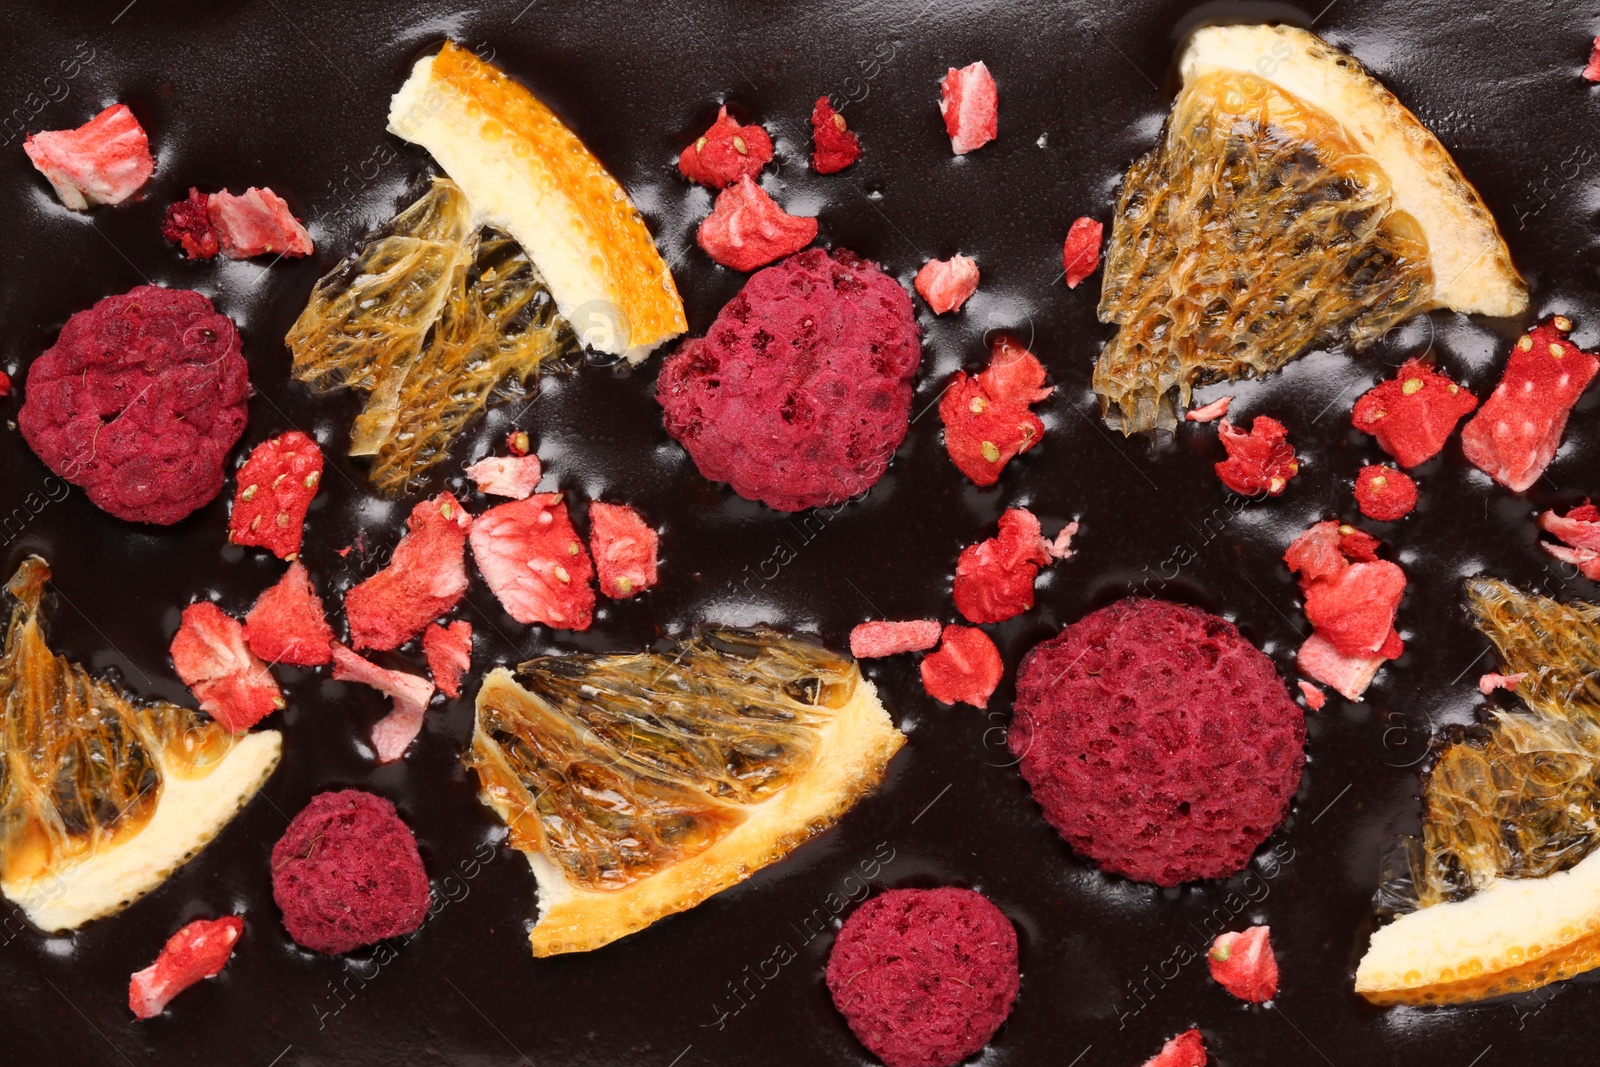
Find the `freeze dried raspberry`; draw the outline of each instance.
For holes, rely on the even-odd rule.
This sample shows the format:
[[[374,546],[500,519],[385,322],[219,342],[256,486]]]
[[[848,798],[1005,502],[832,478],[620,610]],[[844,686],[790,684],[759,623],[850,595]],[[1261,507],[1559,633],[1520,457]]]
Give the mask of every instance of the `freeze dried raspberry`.
[[[532,494],[542,476],[542,468],[537,455],[524,454],[519,456],[503,457],[488,457],[466,468],[465,473],[471,478],[481,493],[515,499],[524,499]]]
[[[1248,1003],[1262,1003],[1272,1000],[1278,994],[1279,970],[1270,942],[1270,932],[1268,926],[1255,926],[1240,932],[1225,932],[1217,936],[1208,952],[1208,964],[1212,977],[1231,994]]]
[[[105,298],[68,319],[54,346],[34,361],[27,373],[25,398],[17,421],[29,445],[55,474],[84,489],[92,503],[121,519],[165,525],[174,523],[214,499],[224,484],[224,459],[245,428],[250,384],[236,326],[199,293],[142,285],[122,295]]]
[[[721,106],[715,121],[703,135],[681,152],[678,165],[681,174],[689,180],[719,190],[746,177],[755,177],[773,157],[772,139],[760,124],[740,125],[728,115],[726,106]]]
[[[942,314],[959,309],[976,290],[980,279],[978,267],[972,258],[957,254],[948,260],[929,260],[919,270],[914,280],[914,287],[936,314]]]
[[[763,190],[747,176],[718,194],[711,213],[697,229],[697,243],[714,261],[737,271],[748,272],[796,252],[810,244],[818,234],[818,219],[789,215]]]
[[[1507,675],[1492,672],[1481,675],[1478,681],[1478,687],[1481,693],[1486,696],[1497,690],[1514,691],[1519,683],[1527,676],[1527,672],[1519,672]]]
[[[223,255],[233,259],[243,259],[266,254],[287,258],[305,257],[315,251],[312,239],[281,197],[268,188],[252,187],[238,197],[224,190],[210,195],[207,204],[207,214]]]
[[[1552,510],[1544,512],[1539,519],[1539,527],[1560,539],[1564,546],[1540,540],[1540,546],[1554,557],[1577,567],[1585,577],[1600,581],[1600,510],[1587,500],[1584,504],[1571,510],[1563,517]]]
[[[1230,394],[1197,408],[1192,409],[1185,414],[1185,420],[1200,423],[1209,423],[1227,415],[1233,398]]]
[[[1438,454],[1461,419],[1476,409],[1478,402],[1475,396],[1419,359],[1411,359],[1401,367],[1395,378],[1381,383],[1360,397],[1353,408],[1352,423],[1357,429],[1375,436],[1380,446],[1404,468],[1414,467]]]
[[[432,624],[424,631],[423,646],[429,669],[438,688],[452,699],[459,698],[461,679],[470,666],[473,633],[471,623],[458,619],[447,626],[437,623]]]
[[[961,155],[975,150],[997,138],[997,87],[991,74],[982,60],[960,69],[950,68],[941,85],[940,109],[954,154]]]
[[[129,991],[129,1007],[137,1019],[149,1019],[160,1015],[174,998],[188,988],[219,973],[227,963],[244,929],[243,919],[237,915],[213,920],[196,920],[179,929],[166,943],[154,963],[131,976]]]
[[[1098,221],[1088,217],[1080,217],[1073,222],[1066,237],[1063,248],[1063,266],[1067,288],[1074,289],[1098,269],[1103,232],[1103,225]]]
[[[1267,416],[1257,416],[1248,434],[1239,430],[1225,417],[1219,422],[1219,438],[1228,456],[1226,460],[1215,464],[1216,472],[1227,488],[1243,496],[1280,495],[1300,468],[1294,450],[1287,440],[1287,430],[1280,422]]]
[[[572,525],[560,493],[546,493],[491,508],[475,521],[470,537],[474,559],[491,590],[511,617],[524,624],[540,623],[557,629],[586,630],[591,624],[596,597],[590,582],[595,572],[590,558]]]
[[[1407,475],[1391,466],[1369,465],[1360,468],[1355,485],[1355,498],[1362,514],[1377,521],[1395,521],[1410,513],[1417,503],[1418,493],[1415,482]]]
[[[827,96],[821,96],[815,103],[811,117],[814,145],[811,161],[812,169],[821,174],[830,174],[842,171],[860,158],[862,151],[858,136],[848,129],[844,117],[833,108]]]
[[[236,492],[229,523],[229,539],[232,543],[266,548],[282,559],[293,560],[300,553],[305,515],[320,484],[324,459],[316,442],[301,431],[293,430],[257,445],[236,476]]]
[[[979,629],[950,624],[943,629],[941,648],[924,657],[919,667],[925,692],[943,704],[965,703],[984,709],[1003,675],[1003,664],[998,650],[989,636]]]
[[[980,487],[994,484],[1008,461],[1036,445],[1042,437],[1045,424],[1028,407],[1050,396],[1054,388],[1044,387],[1045,369],[1027,349],[1003,336],[992,344],[990,365],[974,377],[961,370],[940,400],[939,413],[945,427],[945,445],[955,465]]]
[[[1302,645],[1297,654],[1297,667],[1302,673],[1329,686],[1351,701],[1361,702],[1363,693],[1387,657],[1380,655],[1350,656],[1340,652],[1334,644],[1321,634],[1313,633]]]
[[[233,733],[242,733],[285,704],[278,686],[262,661],[246,645],[242,626],[212,603],[203,601],[187,606],[169,649],[177,674],[198,700],[200,708]]]
[[[81,211],[92,205],[121,203],[145,184],[155,167],[146,132],[126,105],[118,103],[107,107],[87,123],[73,130],[46,131],[26,136],[23,147],[31,162],[49,181],[63,205]]]
[[[469,586],[464,561],[464,548],[473,520],[453,495],[447,492],[415,505],[408,519],[408,532],[396,547],[386,568],[346,592],[344,602],[354,649],[392,650],[421,632],[427,623],[451,611]]]
[[[1008,620],[1033,606],[1033,585],[1040,567],[1051,563],[1055,557],[1045,548],[1038,519],[1026,509],[1011,508],[999,520],[1000,535],[964,548],[958,558],[953,587],[955,604],[962,615],[973,623],[994,623]]]
[[[590,546],[602,593],[614,599],[629,598],[654,586],[658,581],[657,568],[658,535],[635,510],[627,506],[593,502],[589,509],[591,530]]]
[[[1142,1067],[1206,1067],[1207,1057],[1201,1033],[1198,1029],[1190,1029],[1169,1040],[1158,1054],[1146,1062]]]
[[[170,204],[165,213],[162,234],[166,240],[180,245],[188,259],[211,259],[216,257],[219,251],[218,239],[208,214],[209,195],[191,187],[188,198]]]
[[[1573,323],[1563,316],[1556,316],[1524,335],[1514,347],[1501,380],[1481,410],[1466,424],[1461,439],[1467,459],[1502,485],[1522,493],[1537,480],[1556,454],[1571,410],[1600,367],[1600,361],[1565,338]]]
[[[335,635],[326,620],[323,602],[317,594],[304,567],[297,561],[292,563],[279,581],[260,595],[246,617],[243,629],[245,641],[250,651],[270,664],[283,663],[299,666],[327,665],[331,658],[329,646]]]
[[[936,620],[917,620],[904,622],[882,621],[871,621],[859,624],[852,629],[849,637],[851,653],[856,659],[885,657],[907,652],[927,650],[939,644],[943,626]]]
[[[1310,709],[1319,710],[1325,705],[1326,695],[1320,688],[1307,681],[1301,680],[1297,684],[1305,702]]]
[[[1591,54],[1587,64],[1582,73],[1583,78],[1592,82],[1600,82],[1600,37],[1596,37],[1593,43]]]
[[[332,678],[336,681],[354,681],[378,690],[391,698],[391,712],[373,726],[372,741],[378,762],[385,763],[400,759],[419,732],[435,687],[425,679],[409,673],[381,668],[337,642],[330,645],[333,662]]]

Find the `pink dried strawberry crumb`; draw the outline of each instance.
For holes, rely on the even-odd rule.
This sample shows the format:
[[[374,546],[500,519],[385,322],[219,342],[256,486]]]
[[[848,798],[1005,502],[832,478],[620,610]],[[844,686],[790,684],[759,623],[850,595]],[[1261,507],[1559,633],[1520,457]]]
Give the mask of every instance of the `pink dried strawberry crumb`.
[[[595,602],[593,562],[573,527],[561,493],[546,493],[491,508],[475,521],[469,538],[475,562],[493,593],[511,617],[524,624],[540,623],[557,629],[586,630],[592,621]]]
[[[425,679],[409,673],[381,668],[340,644],[332,643],[331,648],[334,665],[332,677],[335,681],[354,681],[379,690],[391,698],[391,712],[373,726],[372,739],[378,762],[385,763],[399,759],[420,731],[426,710],[435,688]]]
[[[159,1016],[173,999],[188,988],[219,973],[225,967],[244,929],[243,919],[237,915],[213,920],[196,920],[181,928],[167,941],[154,963],[132,975],[129,988],[129,1006],[135,1017],[142,1020]]]
[[[122,203],[148,181],[155,167],[146,132],[126,104],[117,103],[106,108],[82,126],[72,130],[46,131],[26,136],[23,147],[32,164],[47,178],[63,205],[75,210],[84,210],[93,205]]]
[[[1587,64],[1582,73],[1583,78],[1592,82],[1600,82],[1600,37],[1596,37],[1593,43],[1590,57]]]
[[[1188,411],[1185,416],[1187,421],[1199,423],[1209,423],[1227,415],[1233,399],[1229,394],[1200,407]]]
[[[997,137],[997,89],[993,76],[981,60],[959,69],[950,68],[941,85],[940,109],[954,154],[961,155],[976,150]]]
[[[1481,675],[1478,681],[1478,687],[1481,693],[1486,696],[1497,690],[1514,691],[1517,685],[1527,676],[1527,672],[1519,672],[1507,675],[1492,672]]]
[[[268,188],[251,187],[237,197],[225,190],[211,194],[207,202],[207,214],[222,254],[231,259],[244,259],[262,255],[296,258],[310,255],[314,250],[313,241],[303,225],[292,213],[284,199]]]
[[[916,620],[912,621],[870,621],[859,624],[852,629],[849,638],[852,655],[858,659],[885,657],[903,653],[931,649],[939,643],[943,626],[936,620]]]
[[[1074,289],[1098,269],[1103,232],[1103,224],[1089,217],[1079,217],[1070,227],[1063,246],[1063,266],[1067,288]]]
[[[741,272],[749,272],[805,248],[818,236],[817,218],[789,215],[749,177],[745,176],[719,193],[710,214],[697,229],[697,243],[717,263]]]
[[[1201,1032],[1197,1029],[1190,1029],[1169,1040],[1157,1055],[1146,1062],[1142,1067],[1205,1067],[1208,1061]]]
[[[1214,465],[1217,475],[1227,488],[1242,496],[1280,496],[1299,471],[1299,464],[1283,424],[1270,417],[1263,415],[1255,418],[1248,433],[1238,429],[1225,417],[1218,424],[1219,438],[1227,454],[1227,459]]]
[[[439,689],[453,700],[461,695],[461,679],[470,667],[473,631],[471,624],[464,620],[455,620],[447,626],[434,622],[425,630],[422,642],[430,673]]]
[[[1298,685],[1305,703],[1313,710],[1319,710],[1325,705],[1326,695],[1322,689],[1308,681],[1299,680]]]
[[[483,494],[523,500],[533,493],[542,476],[542,466],[536,454],[525,454],[520,456],[500,457],[488,457],[467,467],[465,472]]]
[[[760,124],[741,125],[730,116],[724,104],[712,125],[681,153],[678,164],[680,172],[690,180],[720,190],[744,177],[755,177],[773,157],[772,139]]]
[[[246,646],[242,625],[209,601],[199,601],[186,608],[169,650],[179,677],[194,694],[201,708],[232,733],[242,733],[285,704],[280,689],[263,662]]]
[[[1354,702],[1362,702],[1362,695],[1385,660],[1383,655],[1361,656],[1349,656],[1341,653],[1333,643],[1319,633],[1314,633],[1302,645],[1297,654],[1297,668],[1313,679],[1329,686],[1346,698]]]
[[[971,258],[958,254],[947,260],[928,260],[914,278],[914,287],[937,315],[957,310],[973,295],[979,284],[980,276],[976,262]]]
[[[1208,964],[1213,978],[1230,993],[1247,1003],[1264,1003],[1276,997],[1279,983],[1279,969],[1270,942],[1270,932],[1268,926],[1255,926],[1240,932],[1225,932],[1217,936],[1208,952]]]

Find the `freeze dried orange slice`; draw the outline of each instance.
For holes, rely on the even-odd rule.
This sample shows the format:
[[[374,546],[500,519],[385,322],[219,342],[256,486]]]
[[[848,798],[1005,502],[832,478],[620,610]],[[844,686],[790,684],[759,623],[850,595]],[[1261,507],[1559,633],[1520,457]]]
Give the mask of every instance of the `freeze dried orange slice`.
[[[785,855],[826,828],[881,782],[888,762],[904,741],[855,662],[805,638],[758,629],[704,631],[687,637],[668,653],[552,656],[523,663],[515,677],[502,667],[487,676],[477,696],[476,726],[469,761],[480,777],[481,797],[509,825],[511,845],[526,854],[538,883],[539,917],[530,937],[537,956],[594,949],[699,903]]]
[[[1183,85],[1157,146],[1131,166],[1120,196],[1106,260],[1099,318],[1120,328],[1100,356],[1092,379],[1108,423],[1130,433],[1174,428],[1197,383],[1272,372],[1316,344],[1346,342],[1359,349],[1412,315],[1436,308],[1500,316],[1517,314],[1527,306],[1527,289],[1486,206],[1439,141],[1355,60],[1297,27],[1257,25],[1207,27],[1195,32],[1181,62]]]

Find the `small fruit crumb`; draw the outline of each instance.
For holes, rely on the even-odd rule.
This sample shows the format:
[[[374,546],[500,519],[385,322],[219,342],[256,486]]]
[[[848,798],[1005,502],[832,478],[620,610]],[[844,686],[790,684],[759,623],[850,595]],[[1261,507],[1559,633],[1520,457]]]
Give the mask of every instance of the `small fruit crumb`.
[[[1142,1067],[1206,1067],[1207,1057],[1201,1033],[1198,1029],[1190,1029],[1169,1040],[1157,1055],[1146,1062]]]
[[[998,97],[994,78],[982,60],[960,69],[950,68],[942,83],[939,107],[955,154],[962,155],[978,149],[996,138]]]
[[[1310,682],[1303,680],[1298,680],[1298,687],[1307,706],[1313,710],[1319,710],[1325,705],[1326,696],[1323,690]]]
[[[1200,407],[1188,411],[1185,416],[1186,420],[1197,423],[1209,423],[1227,415],[1234,396],[1228,395],[1220,398]]]
[[[914,281],[915,288],[937,315],[957,310],[973,295],[979,284],[980,276],[976,262],[971,258],[958,254],[947,260],[928,260],[918,272]]]
[[[1070,227],[1063,246],[1063,266],[1067,288],[1074,289],[1098,269],[1103,232],[1103,224],[1089,217],[1079,217]]]
[[[833,108],[825,94],[816,101],[811,117],[814,145],[811,161],[812,168],[819,174],[831,174],[844,170],[860,158],[862,151],[858,136],[849,129],[843,115]]]
[[[1270,942],[1269,926],[1255,926],[1241,932],[1225,932],[1218,935],[1208,953],[1208,962],[1212,977],[1230,993],[1247,1003],[1263,1003],[1274,998],[1278,990],[1279,970]]]
[[[1395,521],[1410,513],[1418,501],[1418,491],[1415,483],[1408,475],[1393,467],[1378,465],[1370,465],[1362,467],[1356,479],[1354,492],[1357,504],[1363,515],[1377,521]]]
[[[1497,690],[1514,691],[1517,685],[1527,676],[1527,672],[1519,672],[1508,675],[1490,672],[1481,675],[1478,681],[1478,687],[1481,693],[1486,696]]]
[[[697,243],[717,263],[741,272],[749,272],[798,251],[811,243],[818,234],[818,221],[815,217],[795,216],[786,212],[747,175],[718,194],[711,213],[697,229]]]
[[[943,626],[936,620],[916,620],[912,621],[870,621],[859,624],[851,630],[849,638],[851,654],[858,659],[886,657],[907,652],[922,651],[932,648],[939,643]]]
[[[683,150],[678,163],[680,173],[689,180],[719,191],[747,177],[755,177],[773,157],[772,139],[760,124],[740,125],[730,117],[725,105],[720,108],[716,119],[706,132]]]
[[[984,709],[1003,674],[1003,663],[997,648],[987,634],[976,628],[954,625],[944,627],[940,649],[924,657],[920,665],[920,672],[925,691],[936,700],[945,704],[965,703]]]
[[[1582,73],[1583,78],[1592,82],[1600,82],[1600,37],[1596,37],[1593,43],[1591,54],[1587,64]]]
[[[160,1015],[171,1001],[186,989],[217,974],[225,967],[244,929],[243,919],[237,915],[213,920],[196,920],[181,928],[169,938],[154,963],[131,976],[129,991],[129,1007],[137,1019],[149,1019]]]
[[[1280,496],[1300,468],[1294,450],[1288,441],[1286,428],[1277,420],[1263,415],[1255,418],[1248,433],[1237,429],[1225,416],[1220,420],[1218,433],[1228,457],[1213,468],[1227,488],[1243,496]]]

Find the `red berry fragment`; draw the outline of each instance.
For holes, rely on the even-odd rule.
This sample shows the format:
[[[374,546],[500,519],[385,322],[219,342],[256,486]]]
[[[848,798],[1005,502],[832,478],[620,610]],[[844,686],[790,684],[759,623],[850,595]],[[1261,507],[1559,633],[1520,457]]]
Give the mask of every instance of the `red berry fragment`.
[[[229,539],[232,543],[266,548],[282,559],[293,560],[300,552],[305,515],[320,484],[324,460],[317,443],[296,429],[262,443],[254,449],[236,477],[236,491],[229,523]]]
[[[1227,415],[1233,399],[1231,394],[1189,411],[1185,415],[1185,420],[1202,424],[1214,421]]]
[[[614,599],[629,598],[654,586],[658,581],[657,568],[658,535],[635,510],[627,506],[593,502],[589,509],[591,529],[590,546],[602,593]]]
[[[821,96],[815,103],[811,117],[814,145],[811,161],[812,169],[821,174],[830,174],[842,171],[860,158],[862,151],[858,136],[849,130],[843,116],[834,109],[826,96]]]
[[[243,195],[235,196],[225,190],[210,195],[207,204],[207,214],[222,254],[233,259],[245,259],[260,255],[273,255],[286,258],[304,257],[315,251],[312,240],[302,224],[292,213],[284,200],[270,189],[251,187]]]
[[[740,125],[728,115],[727,109],[724,105],[719,110],[717,118],[704,134],[681,153],[678,165],[681,174],[689,180],[720,190],[747,177],[754,178],[773,157],[772,139],[760,124]]]
[[[984,709],[1003,675],[1003,664],[998,650],[989,636],[979,629],[950,624],[943,629],[941,648],[924,657],[919,667],[925,692],[943,704],[965,703]]]
[[[537,455],[524,454],[519,456],[503,457],[488,457],[466,468],[465,473],[474,481],[481,493],[515,499],[524,499],[532,494],[542,476],[542,467]]]
[[[1592,82],[1600,82],[1600,37],[1596,37],[1593,43],[1591,54],[1587,64],[1582,73],[1583,78]]]
[[[542,624],[558,629],[587,630],[592,620],[596,597],[591,582],[595,571],[590,557],[572,525],[560,493],[546,493],[491,508],[474,522],[470,536],[474,559],[491,590],[511,617],[524,624]]]
[[[237,915],[218,919],[193,921],[174,933],[150,966],[132,975],[129,990],[129,1007],[137,1019],[149,1019],[160,1015],[174,998],[188,988],[219,973],[227,963],[244,928],[243,919]]]
[[[1298,473],[1299,465],[1293,448],[1287,440],[1287,430],[1280,422],[1267,416],[1257,416],[1248,434],[1238,429],[1225,417],[1219,422],[1219,437],[1229,458],[1216,464],[1214,469],[1227,488],[1243,496],[1281,495],[1290,480]]]
[[[73,210],[83,210],[93,205],[121,203],[144,185],[155,168],[145,131],[127,106],[119,103],[107,107],[87,123],[73,130],[47,131],[26,136],[23,148],[33,164],[49,181],[62,203]]]
[[[453,495],[447,492],[415,505],[408,519],[408,532],[399,542],[387,567],[347,592],[344,603],[354,649],[393,649],[419,634],[429,622],[451,611],[469,586],[464,561],[464,548],[473,520]]]
[[[1393,467],[1369,464],[1360,469],[1355,484],[1355,496],[1359,509],[1366,517],[1378,521],[1395,521],[1410,513],[1417,503],[1418,493],[1415,482],[1407,475]]]
[[[1557,452],[1571,410],[1600,367],[1595,355],[1584,352],[1566,338],[1572,321],[1557,315],[1522,337],[1514,347],[1501,380],[1481,410],[1463,428],[1462,443],[1467,459],[1499,483],[1521,493],[1540,477]]]
[[[317,594],[304,567],[297,561],[292,563],[278,583],[263,592],[247,614],[243,629],[245,641],[251,652],[270,664],[284,663],[299,666],[316,666],[331,662],[329,646],[335,635],[326,620],[323,602]]]
[[[1270,942],[1269,926],[1255,926],[1241,932],[1225,932],[1217,936],[1208,953],[1208,963],[1212,977],[1230,993],[1242,1000],[1251,1003],[1263,1003],[1274,998],[1278,990],[1279,970]]]
[[[219,252],[219,244],[216,232],[210,220],[208,208],[210,197],[191,186],[188,198],[170,204],[165,213],[162,234],[169,241],[180,245],[188,259],[213,259]]]
[[[1375,436],[1380,446],[1404,468],[1414,467],[1437,455],[1461,419],[1476,409],[1478,402],[1475,396],[1419,359],[1412,359],[1405,363],[1394,378],[1381,383],[1360,397],[1353,408],[1352,423],[1357,429]]]
[[[945,444],[954,464],[978,486],[994,485],[1009,460],[1033,447],[1043,437],[1044,423],[1028,407],[1050,396],[1054,389],[1044,386],[1045,370],[1029,350],[1002,336],[992,344],[990,365],[975,377],[958,370],[956,379],[940,400],[939,411],[945,426]]]
[[[1362,656],[1379,653],[1388,641],[1394,617],[1406,586],[1405,573],[1394,563],[1384,560],[1350,564],[1335,578],[1312,583],[1306,593],[1305,612],[1314,629],[1328,639],[1345,655]]]
[[[871,621],[859,624],[852,629],[849,637],[851,654],[858,659],[883,657],[914,651],[923,651],[938,645],[943,628],[937,620],[917,620],[913,621]]]
[[[1067,288],[1074,289],[1098,269],[1103,232],[1103,225],[1098,221],[1088,217],[1080,217],[1074,221],[1068,232],[1063,248],[1063,266]]]
[[[1305,599],[1305,611],[1316,632],[1298,652],[1301,672],[1336,689],[1348,698],[1357,702],[1383,660],[1399,657],[1404,647],[1392,625],[1407,584],[1405,574],[1396,564],[1376,558],[1376,541],[1366,534],[1329,520],[1312,526],[1292,543],[1283,557],[1292,573],[1297,573]]]
[[[1033,585],[1040,567],[1050,564],[1055,558],[1042,537],[1039,520],[1028,509],[1011,508],[999,520],[999,535],[963,549],[958,558],[953,588],[955,604],[962,615],[973,623],[994,623],[1008,620],[1033,606]]]
[[[419,732],[435,687],[425,679],[409,673],[381,668],[340,644],[332,643],[331,650],[334,665],[331,677],[336,681],[354,681],[376,689],[391,698],[391,712],[373,726],[372,741],[378,762],[385,763],[399,759]]]
[[[818,220],[813,217],[794,216],[787,213],[763,190],[747,176],[719,193],[710,214],[700,225],[697,232],[697,243],[714,261],[737,271],[749,272],[798,251],[811,243],[818,234]]]
[[[1587,500],[1584,504],[1571,510],[1563,517],[1552,510],[1544,512],[1539,519],[1539,526],[1566,544],[1555,544],[1541,540],[1539,545],[1554,557],[1574,566],[1586,577],[1600,581],[1600,510]]]
[[[1326,694],[1319,687],[1305,680],[1298,680],[1298,687],[1307,706],[1313,710],[1320,710],[1326,703]]]
[[[919,269],[914,281],[915,288],[936,314],[942,314],[959,309],[976,291],[980,278],[976,262],[968,257],[958,254],[947,260],[929,260]]]
[[[1350,656],[1341,653],[1326,637],[1314,632],[1302,645],[1297,654],[1297,667],[1305,675],[1329,686],[1351,701],[1362,702],[1362,695],[1385,660],[1382,655]]]
[[[960,69],[950,68],[941,85],[940,109],[954,154],[959,155],[974,151],[997,137],[997,89],[993,77],[984,63],[979,61]]]
[[[520,457],[529,455],[531,450],[531,443],[529,435],[524,431],[514,431],[508,434],[506,443],[509,452],[514,456]]]
[[[461,695],[460,681],[470,666],[472,643],[472,625],[464,620],[455,620],[447,626],[435,622],[425,630],[422,641],[430,672],[437,687],[453,700]]]
[[[1478,687],[1481,693],[1486,696],[1497,690],[1514,691],[1517,685],[1527,676],[1527,672],[1518,672],[1508,675],[1490,672],[1481,675],[1478,681]]]
[[[286,706],[278,686],[262,661],[246,645],[242,626],[212,603],[203,600],[186,608],[169,650],[179,677],[197,698],[200,708],[233,733],[242,733],[273,712]]]
[[[1157,1055],[1146,1062],[1142,1067],[1205,1067],[1208,1061],[1201,1033],[1198,1029],[1190,1029],[1169,1040]]]

